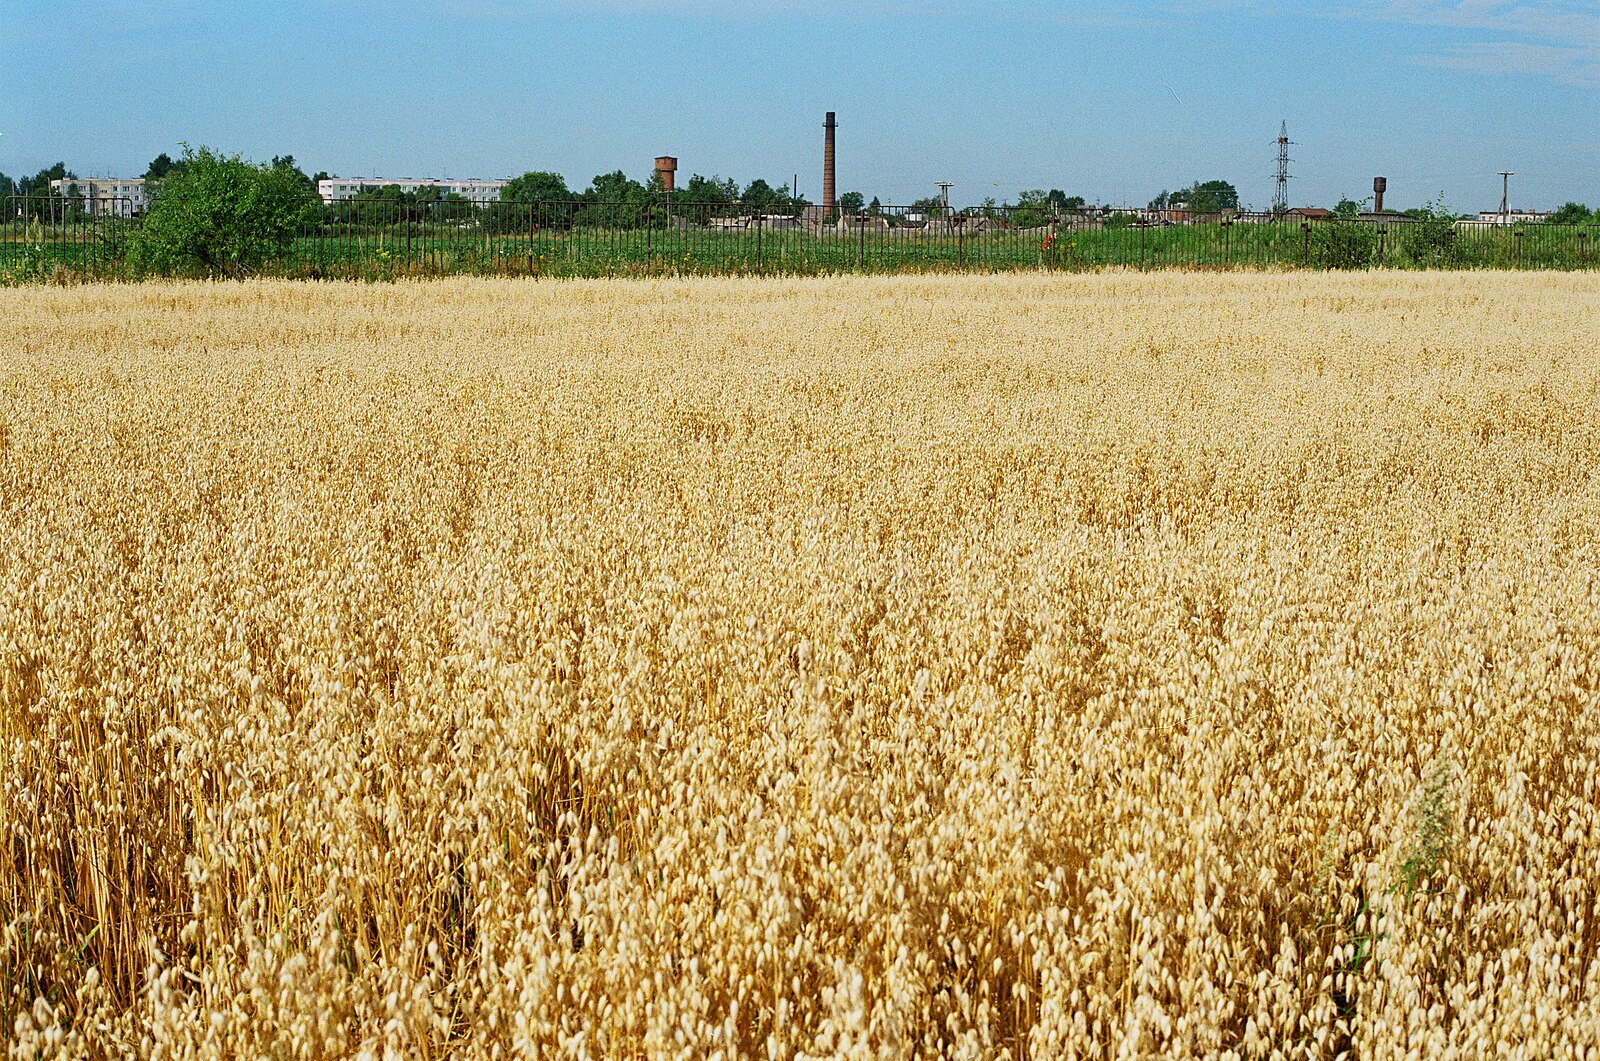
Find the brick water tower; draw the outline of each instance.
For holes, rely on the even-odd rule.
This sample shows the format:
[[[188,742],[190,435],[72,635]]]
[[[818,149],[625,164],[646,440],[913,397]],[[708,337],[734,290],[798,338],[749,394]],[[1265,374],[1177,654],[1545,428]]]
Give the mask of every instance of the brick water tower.
[[[655,171],[663,191],[669,193],[675,190],[675,174],[678,162],[677,158],[670,156],[658,156],[655,161]]]

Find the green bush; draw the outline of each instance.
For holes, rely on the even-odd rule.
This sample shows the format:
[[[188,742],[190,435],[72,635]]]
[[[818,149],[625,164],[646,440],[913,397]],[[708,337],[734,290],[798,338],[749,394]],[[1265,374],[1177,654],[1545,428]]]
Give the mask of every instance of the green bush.
[[[1457,234],[1454,215],[1443,206],[1442,197],[1413,212],[1416,222],[1406,228],[1401,244],[1401,249],[1407,263],[1414,266],[1440,268],[1458,264],[1459,253],[1456,244]]]
[[[314,190],[297,170],[286,166],[258,165],[202,147],[195,151],[185,146],[182,163],[167,176],[128,249],[130,266],[137,272],[173,275],[209,275],[240,276],[255,272],[288,252],[301,230],[315,219],[320,205]]]
[[[1318,268],[1337,268],[1341,269],[1364,268],[1372,265],[1376,252],[1378,235],[1374,226],[1353,220],[1328,220],[1313,224],[1307,246],[1307,266]]]

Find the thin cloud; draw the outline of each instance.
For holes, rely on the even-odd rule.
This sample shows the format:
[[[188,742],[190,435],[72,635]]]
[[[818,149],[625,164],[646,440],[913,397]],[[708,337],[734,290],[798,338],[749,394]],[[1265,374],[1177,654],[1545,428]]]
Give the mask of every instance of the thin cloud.
[[[541,3],[527,3],[516,0],[468,0],[450,10],[481,18],[519,18],[536,17],[554,12],[603,15],[661,15],[735,21],[757,21],[800,17],[870,19],[914,17],[945,12],[954,6],[946,0],[867,0],[855,3],[842,3],[837,0],[762,0],[756,3],[745,0],[547,0]]]
[[[1528,74],[1545,76],[1562,83],[1581,86],[1600,85],[1600,60],[1593,49],[1521,42],[1463,44],[1455,46],[1443,54],[1424,57],[1421,61],[1426,65],[1492,75],[1507,74]]]
[[[1593,5],[1564,2],[1536,3],[1505,3],[1498,0],[1366,0],[1338,12],[1343,17],[1434,27],[1499,38],[1443,45],[1442,50],[1417,57],[1422,65],[1493,75],[1518,74],[1544,76],[1561,83],[1584,86],[1600,84],[1600,14]]]
[[[1179,0],[1163,5],[1134,4],[1123,0],[1102,0],[1098,3],[1066,5],[1038,0],[543,0],[538,4],[521,0],[466,0],[450,8],[451,13],[480,18],[523,18],[552,13],[611,15],[663,15],[724,21],[768,21],[807,18],[862,22],[945,19],[1006,18],[1085,28],[1150,28],[1168,25],[1189,16],[1252,6],[1261,0]],[[394,0],[369,0],[381,5],[393,5]]]
[[[1366,0],[1348,11],[1361,17],[1459,29],[1489,31],[1546,43],[1587,44],[1600,45],[1600,15],[1592,4],[1550,3],[1505,3],[1492,0]]]

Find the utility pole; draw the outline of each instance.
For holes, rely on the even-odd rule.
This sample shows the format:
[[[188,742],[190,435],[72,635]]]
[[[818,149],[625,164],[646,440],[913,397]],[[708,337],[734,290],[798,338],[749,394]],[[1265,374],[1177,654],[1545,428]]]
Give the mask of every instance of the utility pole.
[[[1277,159],[1276,182],[1272,211],[1274,215],[1284,215],[1288,209],[1288,182],[1290,178],[1289,169],[1290,158],[1288,152],[1288,147],[1292,143],[1287,136],[1285,120],[1280,123],[1280,134],[1277,140]]]
[[[1509,217],[1509,198],[1508,194],[1509,182],[1509,176],[1514,175],[1514,171],[1498,171],[1503,180],[1503,186],[1502,201],[1500,207],[1500,212],[1502,219],[1502,224],[1508,223]]]
[[[936,187],[940,189],[940,194],[942,209],[947,218],[949,215],[949,189],[953,186],[951,182],[945,181],[936,181]]]

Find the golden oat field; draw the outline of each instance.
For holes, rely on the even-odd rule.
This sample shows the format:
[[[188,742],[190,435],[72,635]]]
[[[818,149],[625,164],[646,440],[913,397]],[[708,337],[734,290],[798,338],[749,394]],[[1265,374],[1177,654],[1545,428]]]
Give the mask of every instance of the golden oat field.
[[[469,279],[367,286],[276,282],[35,288],[0,292],[0,1013],[9,1057],[282,1058],[1594,1058],[1600,1035],[1600,276],[1369,272],[550,282]]]

